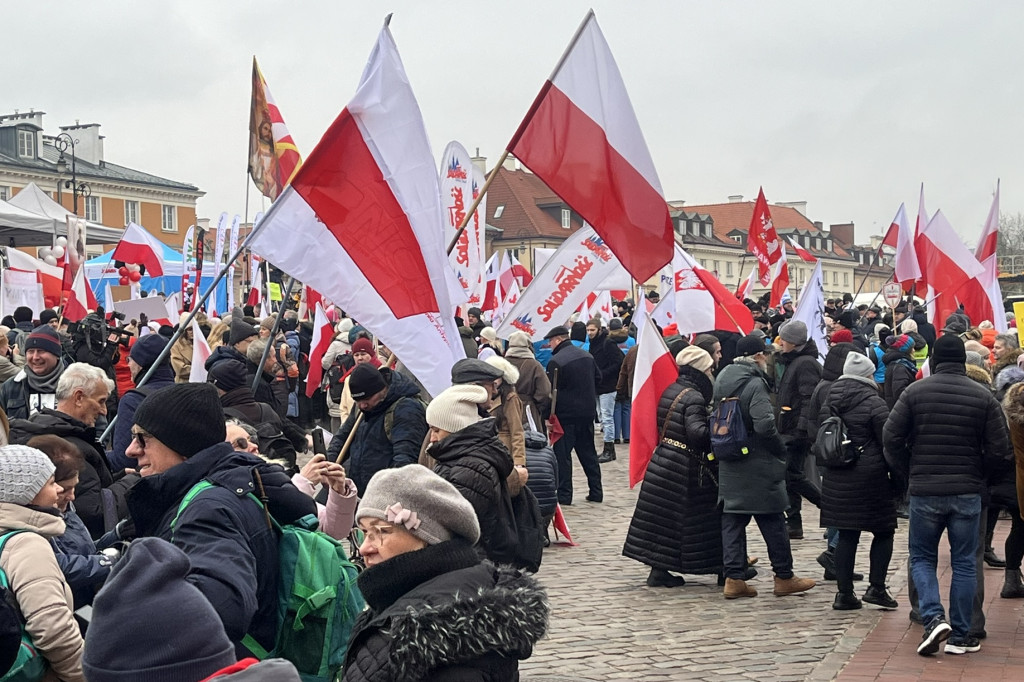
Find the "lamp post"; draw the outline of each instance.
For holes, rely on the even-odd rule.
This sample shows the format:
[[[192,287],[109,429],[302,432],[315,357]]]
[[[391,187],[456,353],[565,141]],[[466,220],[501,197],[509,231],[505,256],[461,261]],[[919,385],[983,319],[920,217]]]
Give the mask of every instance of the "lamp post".
[[[70,149],[71,165],[71,179],[62,183],[58,179],[58,195],[61,187],[73,189],[73,212],[78,216],[78,195],[85,197],[91,196],[91,190],[86,183],[77,181],[77,176],[75,146],[78,141],[65,131],[54,137],[54,147],[60,154],[56,164],[58,176],[62,176],[67,170],[68,165],[64,153]]]

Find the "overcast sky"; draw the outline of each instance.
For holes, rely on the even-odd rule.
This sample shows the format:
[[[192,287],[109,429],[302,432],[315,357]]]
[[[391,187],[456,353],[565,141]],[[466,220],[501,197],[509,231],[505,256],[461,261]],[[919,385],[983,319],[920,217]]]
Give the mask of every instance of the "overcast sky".
[[[4,3],[0,111],[42,109],[47,134],[75,120],[101,123],[109,161],[197,185],[208,194],[198,204],[200,217],[216,218],[221,211],[244,214],[251,61],[254,55],[304,157],[352,95],[386,12],[395,12],[391,27],[422,110],[436,158],[451,138],[496,160],[589,7],[593,7],[620,68],[668,199],[693,204],[723,202],[731,193],[753,198],[762,184],[769,202],[807,200],[809,218],[827,223],[855,221],[860,242],[884,230],[903,201],[913,221],[919,184],[924,181],[928,211],[941,210],[972,245],[986,216],[997,178],[1002,178],[1002,213],[1024,212],[1024,50],[1020,48],[1024,2],[784,2],[594,1],[436,2],[397,0],[388,3],[341,1],[54,2]],[[254,188],[250,193],[249,217],[262,207]]]

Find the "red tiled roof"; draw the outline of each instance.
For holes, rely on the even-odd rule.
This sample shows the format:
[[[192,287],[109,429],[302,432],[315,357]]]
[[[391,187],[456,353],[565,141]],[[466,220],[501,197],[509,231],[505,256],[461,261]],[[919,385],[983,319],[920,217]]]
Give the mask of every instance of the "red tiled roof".
[[[564,205],[551,189],[535,175],[526,171],[501,168],[487,192],[487,224],[503,230],[502,239],[520,239],[534,237],[551,237],[563,239],[582,226],[577,214],[573,214],[569,230],[562,228],[560,219],[544,211],[541,205]],[[501,216],[494,218],[495,212],[499,206],[504,206]]]

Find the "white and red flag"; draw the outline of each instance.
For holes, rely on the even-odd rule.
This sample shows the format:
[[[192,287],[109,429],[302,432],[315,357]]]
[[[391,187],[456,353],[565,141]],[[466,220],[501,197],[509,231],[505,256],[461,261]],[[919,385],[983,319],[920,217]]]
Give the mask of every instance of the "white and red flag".
[[[880,255],[882,246],[890,246],[896,249],[894,260],[894,279],[908,288],[921,276],[921,272],[914,242],[914,234],[911,230],[906,214],[905,205],[901,203],[896,215],[887,231],[879,248]]]
[[[310,343],[309,364],[309,370],[306,379],[306,396],[311,397],[321,384],[323,373],[322,360],[333,338],[333,327],[321,303],[317,301],[315,309],[313,335]]]
[[[483,278],[482,295],[480,300],[476,302],[471,299],[470,304],[478,306],[483,311],[490,311],[495,310],[500,306],[501,300],[499,277],[499,264],[498,253],[494,252],[486,263]]]
[[[64,319],[70,322],[79,322],[88,315],[88,295],[87,293],[88,285],[85,279],[85,267],[80,267],[73,280],[69,294],[64,307],[63,314]]]
[[[939,329],[943,325],[947,316],[957,309],[955,296],[967,282],[983,273],[985,269],[968,249],[939,209],[916,238],[915,243],[923,277],[927,281],[930,292],[929,315]]]
[[[193,347],[192,360],[189,378],[189,383],[202,383],[206,382],[208,373],[205,365],[206,361],[212,353],[207,341],[200,328],[197,320],[194,316],[191,321],[191,325],[193,333]]]
[[[919,207],[913,233],[914,253],[918,260],[919,266],[918,270],[919,274],[916,283],[919,290],[923,289],[927,290],[928,283],[925,276],[925,270],[922,259],[921,246],[918,241],[922,233],[930,221],[930,219],[927,213],[924,200],[924,190],[922,181],[919,196]],[[904,291],[909,292],[913,285],[909,283],[903,283]]]
[[[781,247],[781,255],[779,260],[776,264],[775,274],[771,286],[770,302],[769,306],[774,308],[780,306],[787,299],[792,300],[789,291],[790,277],[788,265],[788,257],[786,247]]]
[[[521,263],[514,254],[510,256],[512,276],[519,282],[520,289],[522,289],[529,285],[532,281],[533,277],[527,268],[521,264]]]
[[[764,195],[763,188],[759,188],[759,193],[754,207],[748,232],[748,251],[756,257],[758,263],[759,281],[764,286],[769,286],[771,267],[780,259],[782,246],[773,224],[768,205]]]
[[[51,266],[43,261],[12,247],[7,247],[9,265],[12,270],[35,273],[37,282],[42,285],[44,299],[50,300],[55,307],[61,300],[64,269],[59,266]]]
[[[112,258],[127,263],[144,265],[146,269],[146,275],[150,277],[158,277],[164,275],[163,260],[163,244],[141,226],[135,223],[129,223],[113,252]]]
[[[586,16],[558,64],[533,103],[507,148],[599,233],[636,281],[645,282],[672,259],[673,227],[655,168],[615,60],[591,10]]]
[[[312,286],[362,324],[395,353],[432,396],[450,386],[450,367],[466,354],[455,326],[449,286],[458,286],[448,262],[441,226],[443,222],[438,177],[420,111],[389,29],[384,24],[352,101],[338,116],[290,183],[249,238],[251,249],[297,279]]]
[[[975,325],[987,319],[992,322],[998,333],[1006,333],[1008,328],[1003,309],[1002,294],[998,279],[997,252],[999,228],[999,198],[1000,188],[998,180],[994,198],[975,251],[975,257],[985,269],[984,273],[965,284],[955,297],[963,304],[965,311]]]
[[[757,275],[758,269],[757,265],[754,265],[750,274],[746,280],[741,281],[736,290],[736,298],[741,301],[742,301],[750,297],[758,280]]]
[[[658,415],[658,405],[663,393],[678,377],[679,373],[674,359],[648,314],[644,312],[638,319],[637,352],[633,388],[630,422],[631,438],[629,448],[629,482],[631,488],[643,479],[648,465],[659,440]]]
[[[670,295],[674,300],[675,320],[680,334],[686,334],[717,330],[729,331],[747,335],[753,328],[753,318],[750,310],[709,271],[700,266],[684,249],[676,245],[673,263],[675,288]]]
[[[810,253],[810,252],[800,245],[798,241],[791,236],[788,236],[787,239],[789,243],[794,249],[799,258],[805,262],[812,263],[817,262],[817,258]]]

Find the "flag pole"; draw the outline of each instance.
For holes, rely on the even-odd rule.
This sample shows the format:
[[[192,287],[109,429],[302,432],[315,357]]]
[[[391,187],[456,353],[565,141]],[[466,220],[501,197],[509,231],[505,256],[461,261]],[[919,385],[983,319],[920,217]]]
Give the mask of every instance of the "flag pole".
[[[237,259],[244,249],[244,245],[238,248],[221,270],[185,319],[180,321],[178,327],[145,374],[135,384],[136,388],[143,386],[157,370],[161,364],[169,355],[174,344],[190,326],[200,307],[204,306],[219,284],[227,274],[227,270]],[[114,416],[100,437],[100,442],[104,442],[109,437],[116,422],[118,415]]]
[[[446,254],[450,255],[472,217],[477,210],[482,200],[495,177],[509,155],[510,151],[506,149],[499,158],[497,163],[488,176],[469,209],[464,216],[453,238],[447,247]]]
[[[283,294],[280,308],[279,309],[265,347],[251,387],[251,391],[254,396],[262,374],[264,370],[263,369],[277,334],[279,331],[285,310],[287,301],[289,300],[296,278],[289,275],[289,282]]]
[[[853,297],[855,301],[856,300],[866,283],[866,281],[870,275],[873,269],[874,263],[874,258],[870,263],[867,271],[862,279],[861,283]],[[874,302],[872,300],[872,305]],[[895,267],[894,270],[895,273]]]
[[[350,447],[357,429],[363,419],[364,413],[361,409],[358,415],[357,415],[349,434],[335,461],[336,463],[341,464]]]

